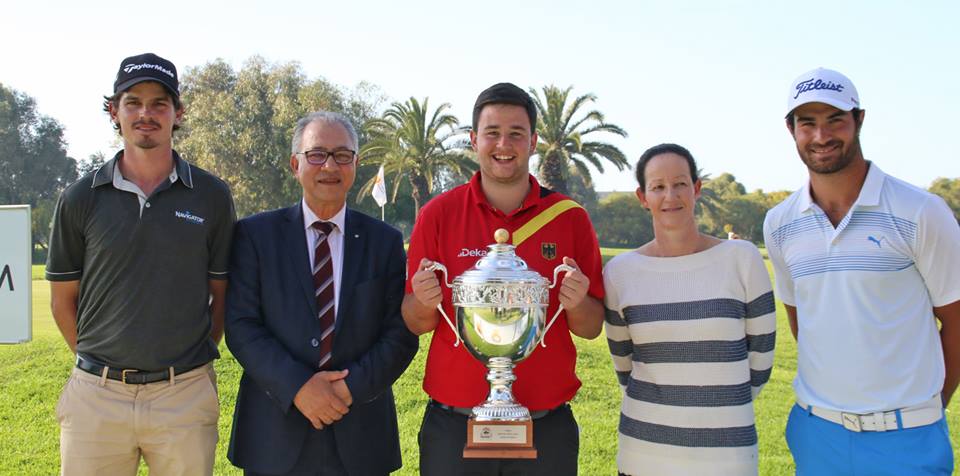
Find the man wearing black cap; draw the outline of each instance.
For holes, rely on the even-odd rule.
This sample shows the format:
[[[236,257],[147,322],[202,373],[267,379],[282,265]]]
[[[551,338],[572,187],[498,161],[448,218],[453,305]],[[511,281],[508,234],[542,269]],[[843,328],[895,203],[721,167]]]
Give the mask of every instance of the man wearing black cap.
[[[499,83],[482,92],[474,105],[471,141],[481,168],[470,182],[432,199],[421,211],[413,231],[408,252],[408,283],[401,311],[408,328],[418,335],[433,331],[423,385],[430,398],[419,435],[421,475],[507,474],[542,475],[576,475],[579,431],[569,403],[581,385],[575,373],[576,351],[569,333],[590,339],[598,336],[603,322],[601,262],[596,234],[585,210],[567,197],[542,187],[529,172],[529,158],[535,151],[537,109],[528,94],[513,84]],[[512,386],[514,397],[531,412],[536,459],[476,459],[463,457],[471,408],[485,400],[490,387],[485,377],[487,368],[459,344],[452,329],[442,321],[437,306],[442,305],[447,316],[455,316],[449,288],[440,285],[436,272],[426,270],[434,260],[445,265],[452,278],[471,268],[494,240],[494,231],[500,228],[507,229],[517,253],[529,267],[544,276],[552,276],[556,266],[562,263],[575,267],[550,294],[547,315],[552,317],[561,303],[565,310],[545,335],[546,347],[539,348],[514,368],[516,379]]]
[[[212,360],[218,357],[217,344],[222,334],[228,251],[235,215],[229,189],[221,180],[181,159],[172,148],[172,137],[183,116],[175,65],[157,55],[145,54],[124,59],[117,74],[113,95],[105,98],[104,106],[125,146],[113,159],[64,190],[55,208],[45,277],[51,282],[51,303],[54,319],[77,361],[56,408],[61,430],[62,475],[135,475],[141,454],[154,475],[212,474],[219,408]]]

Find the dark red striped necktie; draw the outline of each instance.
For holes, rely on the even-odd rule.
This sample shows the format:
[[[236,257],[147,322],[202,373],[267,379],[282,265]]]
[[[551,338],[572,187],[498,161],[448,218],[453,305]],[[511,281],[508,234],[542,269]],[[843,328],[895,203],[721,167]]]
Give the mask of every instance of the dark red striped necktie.
[[[315,254],[313,266],[313,277],[321,334],[319,347],[320,353],[319,368],[327,368],[330,361],[334,336],[335,314],[335,290],[332,258],[328,239],[333,227],[333,223],[317,221],[312,225],[319,233],[315,248]]]

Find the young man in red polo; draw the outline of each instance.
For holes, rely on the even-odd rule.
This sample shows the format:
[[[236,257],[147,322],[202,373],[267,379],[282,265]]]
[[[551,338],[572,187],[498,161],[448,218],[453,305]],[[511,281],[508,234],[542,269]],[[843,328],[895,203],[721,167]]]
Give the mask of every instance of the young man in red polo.
[[[407,292],[402,305],[403,317],[409,329],[418,335],[433,331],[423,385],[430,398],[419,435],[421,475],[511,474],[542,475],[576,475],[580,432],[568,403],[582,384],[575,374],[576,352],[570,333],[590,339],[599,335],[603,322],[601,260],[596,234],[585,210],[563,195],[541,187],[529,171],[529,157],[535,152],[537,111],[529,95],[514,84],[499,83],[482,92],[475,102],[471,140],[481,168],[468,183],[434,198],[421,211],[412,234],[409,250]],[[494,232],[501,227],[509,231],[518,255],[534,270],[545,276],[552,276],[554,268],[562,262],[574,267],[551,292],[547,316],[552,316],[561,303],[565,310],[546,334],[547,347],[537,349],[513,370],[517,378],[512,387],[514,397],[531,411],[537,459],[467,459],[462,457],[471,408],[484,400],[489,392],[485,365],[471,356],[464,346],[454,346],[456,338],[452,330],[442,322],[437,306],[441,303],[448,316],[455,316],[450,289],[441,285],[435,272],[425,270],[435,261],[445,264],[452,279],[471,268],[494,240]]]

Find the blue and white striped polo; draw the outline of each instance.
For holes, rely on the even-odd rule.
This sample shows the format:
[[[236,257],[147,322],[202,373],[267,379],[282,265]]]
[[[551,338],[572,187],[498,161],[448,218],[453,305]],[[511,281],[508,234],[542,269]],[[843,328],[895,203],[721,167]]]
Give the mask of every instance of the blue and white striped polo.
[[[942,348],[932,308],[960,300],[960,226],[941,198],[884,173],[872,163],[857,200],[835,229],[822,209],[811,200],[809,183],[768,212],[764,225],[764,237],[775,272],[776,294],[784,303],[798,308],[798,373],[793,385],[799,399],[812,405],[835,410],[862,413],[891,410],[922,403],[941,392],[945,373]]]

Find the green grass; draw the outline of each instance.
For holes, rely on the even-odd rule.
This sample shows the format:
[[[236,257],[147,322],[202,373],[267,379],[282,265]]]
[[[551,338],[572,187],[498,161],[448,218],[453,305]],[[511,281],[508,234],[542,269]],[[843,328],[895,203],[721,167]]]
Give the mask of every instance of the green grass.
[[[610,248],[600,247],[602,261],[604,265],[613,257],[624,252],[632,250],[627,248]],[[43,279],[42,278],[34,278],[37,279]]]
[[[33,342],[13,346],[0,346],[0,475],[54,475],[59,471],[58,431],[54,410],[61,389],[72,367],[72,357],[54,325],[49,309],[49,287],[44,281],[33,281]],[[620,396],[604,337],[590,341],[575,339],[579,350],[578,371],[584,385],[573,402],[573,407],[581,428],[580,474],[590,476],[616,474],[617,425]],[[770,380],[756,403],[761,475],[793,475],[793,463],[783,437],[786,418],[793,401],[791,382],[796,371],[796,347],[789,331],[782,306],[778,305],[778,333],[775,366]],[[420,351],[408,370],[394,385],[399,415],[404,466],[396,475],[417,475],[418,451],[416,439],[426,398],[420,389],[429,335],[421,339]],[[221,346],[222,359],[216,362],[221,394],[220,442],[218,446],[215,475],[238,475],[242,473],[225,458],[236,391],[241,369],[225,347]],[[960,442],[960,409],[955,398],[948,416],[953,443]],[[955,447],[955,461],[960,462],[960,454]],[[605,258],[615,253],[604,249]],[[140,474],[147,474],[142,466]]]

